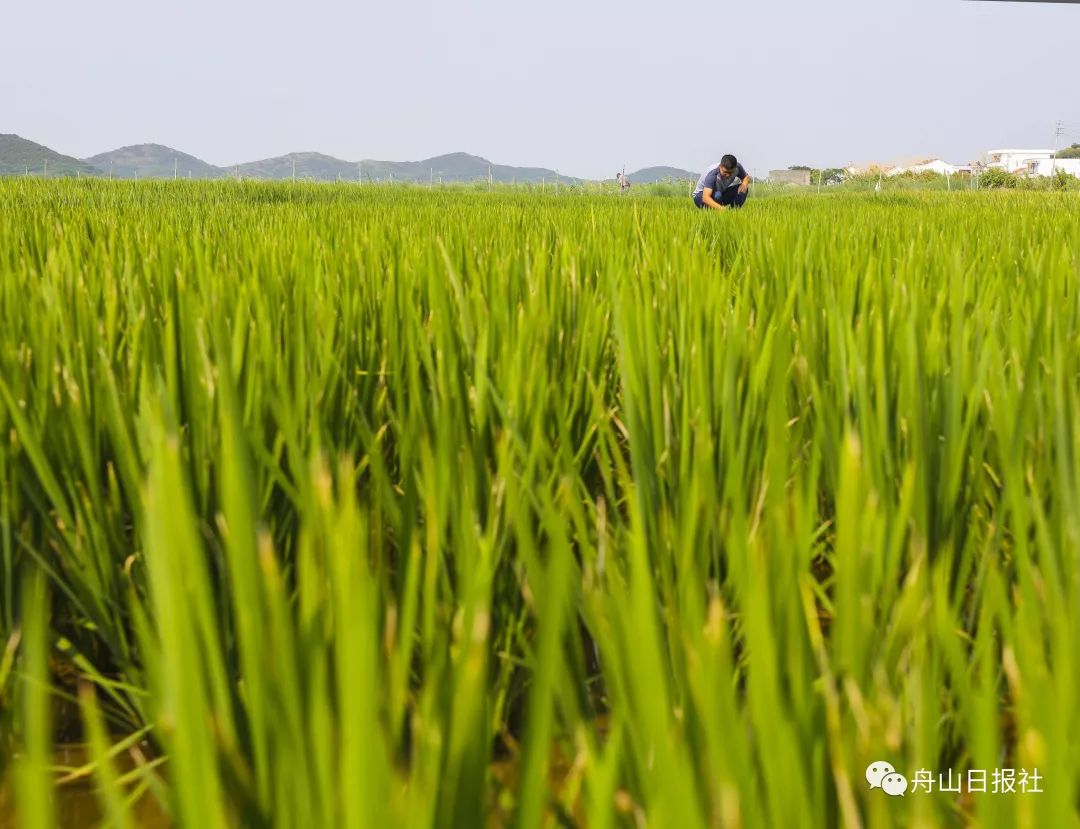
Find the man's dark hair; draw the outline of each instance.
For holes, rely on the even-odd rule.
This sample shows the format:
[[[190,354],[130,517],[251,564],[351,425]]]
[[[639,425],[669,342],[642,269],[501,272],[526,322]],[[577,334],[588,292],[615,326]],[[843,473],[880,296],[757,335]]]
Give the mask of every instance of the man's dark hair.
[[[720,163],[725,169],[732,170],[736,170],[738,165],[737,158],[731,154],[725,154],[722,158]]]

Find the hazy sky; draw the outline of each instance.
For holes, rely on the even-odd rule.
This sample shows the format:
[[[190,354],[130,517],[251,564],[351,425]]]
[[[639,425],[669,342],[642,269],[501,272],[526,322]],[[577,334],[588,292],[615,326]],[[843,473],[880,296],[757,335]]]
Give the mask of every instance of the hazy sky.
[[[335,2],[331,0],[190,0],[168,3],[151,0],[5,2],[0,58],[0,132],[16,133],[80,158],[130,143],[160,142],[221,165],[303,150],[317,150],[346,159],[414,160],[461,149],[501,163],[552,166],[569,175],[599,177],[658,163],[700,169],[730,150],[755,172],[797,163],[832,165],[933,154],[961,163],[992,146],[1051,146],[1056,120],[1065,121],[1069,143],[1080,139],[1080,5],[917,0],[757,0],[753,2],[604,0]]]

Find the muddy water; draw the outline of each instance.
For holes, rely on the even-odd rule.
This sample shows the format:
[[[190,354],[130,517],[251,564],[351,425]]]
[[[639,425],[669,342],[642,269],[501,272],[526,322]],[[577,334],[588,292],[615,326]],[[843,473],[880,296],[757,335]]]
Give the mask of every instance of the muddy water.
[[[65,774],[61,773],[58,777],[58,784],[55,791],[57,829],[87,829],[100,826],[105,818],[95,795],[95,784],[92,774],[64,781]],[[147,792],[134,805],[131,816],[135,825],[141,829],[169,829],[173,824],[151,793]],[[19,823],[14,798],[13,785],[9,775],[7,779],[0,780],[0,826],[4,829],[18,829]],[[79,768],[90,761],[86,747],[78,744],[70,744],[59,747],[54,759],[54,765],[67,768]],[[135,761],[127,752],[114,760],[117,773],[124,774],[135,768]]]

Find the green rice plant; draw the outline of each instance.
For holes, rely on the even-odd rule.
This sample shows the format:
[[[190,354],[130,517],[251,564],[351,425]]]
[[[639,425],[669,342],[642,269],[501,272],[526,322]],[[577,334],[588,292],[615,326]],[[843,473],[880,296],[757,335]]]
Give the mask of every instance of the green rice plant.
[[[0,776],[0,822],[200,826],[1077,826],[1077,554],[1080,217],[1075,193],[797,193],[755,199],[738,213],[702,214],[687,199],[598,193],[222,182],[0,181]],[[917,770],[1039,769],[1042,793],[885,792],[869,788],[863,771],[881,759],[913,779]],[[58,759],[75,745],[86,754],[77,765]]]

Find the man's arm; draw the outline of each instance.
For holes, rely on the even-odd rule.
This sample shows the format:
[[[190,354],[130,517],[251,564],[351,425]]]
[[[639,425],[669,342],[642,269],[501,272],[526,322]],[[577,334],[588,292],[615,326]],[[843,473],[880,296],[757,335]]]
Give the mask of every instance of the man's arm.
[[[741,182],[738,191],[741,194],[746,193],[751,181],[751,176],[740,164],[740,168],[743,174]]]
[[[702,203],[712,209],[719,210],[727,209],[726,206],[715,201],[712,196],[714,192],[712,188],[707,187],[703,190],[702,197]]]

